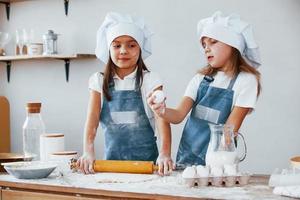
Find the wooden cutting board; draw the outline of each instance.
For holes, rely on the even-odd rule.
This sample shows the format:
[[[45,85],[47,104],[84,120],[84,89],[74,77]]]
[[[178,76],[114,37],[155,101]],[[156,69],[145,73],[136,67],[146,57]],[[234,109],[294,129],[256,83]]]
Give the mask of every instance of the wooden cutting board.
[[[6,152],[6,153],[10,152],[10,114],[9,103],[7,99],[3,96],[0,96],[0,139],[0,152]]]
[[[5,170],[3,166],[1,164],[4,163],[11,162],[22,161],[24,160],[24,156],[22,154],[12,153],[0,153],[0,168],[0,172],[5,172]]]

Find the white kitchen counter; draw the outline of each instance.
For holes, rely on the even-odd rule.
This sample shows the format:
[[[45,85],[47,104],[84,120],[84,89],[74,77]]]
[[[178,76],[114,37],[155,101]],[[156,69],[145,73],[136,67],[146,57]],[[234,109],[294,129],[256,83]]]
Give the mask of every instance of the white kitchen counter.
[[[7,174],[0,174],[0,187],[2,187],[2,197],[6,190],[28,190],[42,193],[45,192],[49,194],[57,192],[61,193],[61,195],[90,196],[96,196],[98,195],[110,197],[118,197],[144,199],[177,199],[181,197],[184,199],[191,198],[229,199],[291,199],[280,196],[274,195],[271,188],[267,185],[268,180],[268,176],[252,176],[248,185],[241,187],[215,187],[211,186],[203,187],[196,187],[190,188],[183,184],[179,172],[175,172],[170,176],[164,177],[160,177],[156,175],[120,174],[112,173],[99,173],[91,175],[85,175],[77,173],[70,173],[62,177],[55,173],[52,173],[48,178],[35,180],[27,180],[17,179]],[[1,200],[5,200],[3,196]]]

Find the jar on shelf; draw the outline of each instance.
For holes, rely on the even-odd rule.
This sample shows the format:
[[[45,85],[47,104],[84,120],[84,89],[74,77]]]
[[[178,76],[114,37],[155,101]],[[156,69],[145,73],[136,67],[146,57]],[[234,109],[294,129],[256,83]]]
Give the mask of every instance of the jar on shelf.
[[[57,54],[57,42],[58,34],[54,33],[54,31],[49,29],[47,33],[43,35],[43,55],[46,55]]]

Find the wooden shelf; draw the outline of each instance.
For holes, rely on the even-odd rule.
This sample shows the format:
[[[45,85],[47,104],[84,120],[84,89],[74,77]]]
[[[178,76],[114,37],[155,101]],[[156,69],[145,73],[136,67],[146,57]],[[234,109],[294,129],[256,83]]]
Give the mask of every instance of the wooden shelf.
[[[68,55],[60,54],[56,54],[54,55],[37,55],[31,56],[27,55],[7,56],[0,56],[0,62],[2,62],[6,63],[7,73],[7,77],[8,83],[10,80],[10,74],[12,63],[12,61],[17,61],[34,60],[51,59],[55,59],[62,60],[65,62],[65,66],[66,80],[68,83],[69,79],[69,74],[70,60],[81,59],[94,59],[97,57],[93,54],[76,54]]]
[[[0,2],[7,3],[21,2],[24,1],[30,1],[28,0],[0,0]]]
[[[28,1],[33,1],[31,0],[0,0],[0,4],[4,4],[6,8],[7,21],[8,19],[9,21],[10,15],[10,11],[11,3],[14,3]],[[64,0],[64,5],[65,15],[67,16],[68,14],[69,0]]]
[[[70,55],[62,54],[56,54],[52,55],[23,55],[5,56],[0,56],[0,61],[11,61],[24,60],[41,59],[78,59],[91,58],[95,58],[97,57],[93,54],[74,54]]]

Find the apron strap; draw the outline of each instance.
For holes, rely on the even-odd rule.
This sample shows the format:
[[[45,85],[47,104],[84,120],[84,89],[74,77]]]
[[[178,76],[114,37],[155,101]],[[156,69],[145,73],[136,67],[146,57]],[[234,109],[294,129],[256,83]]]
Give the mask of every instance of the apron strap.
[[[110,91],[114,91],[115,89],[115,85],[114,80],[110,82],[109,85],[109,89]]]
[[[135,89],[134,90],[139,92],[140,90],[139,86],[137,82],[137,79],[135,79]]]
[[[214,81],[214,77],[206,75],[205,75],[203,79],[210,84],[210,83]]]
[[[238,74],[234,76],[231,80],[227,88],[228,89],[232,90],[233,87],[236,80],[238,76]]]
[[[228,89],[232,90],[233,87],[238,76],[238,74],[234,76],[231,80],[227,88]],[[206,75],[205,75],[203,79],[204,80],[208,83],[206,84],[209,84],[214,81],[214,77]]]

